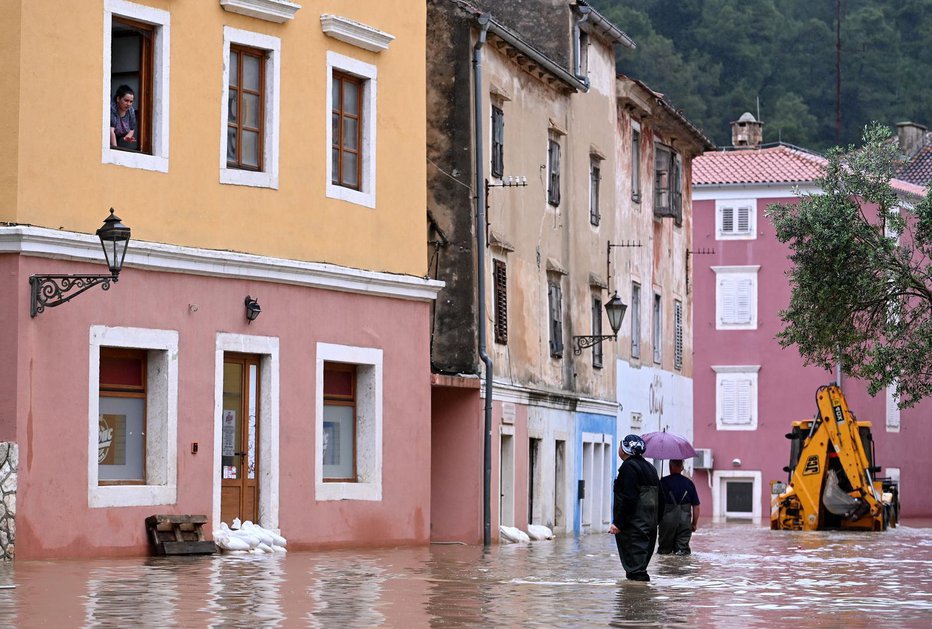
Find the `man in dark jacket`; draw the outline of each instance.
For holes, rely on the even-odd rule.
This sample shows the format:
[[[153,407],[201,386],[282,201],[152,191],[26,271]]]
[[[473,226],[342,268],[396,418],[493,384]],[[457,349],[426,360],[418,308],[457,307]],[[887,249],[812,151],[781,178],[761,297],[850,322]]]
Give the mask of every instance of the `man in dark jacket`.
[[[672,459],[670,463],[670,474],[661,479],[661,490],[665,507],[659,526],[659,554],[689,555],[691,553],[690,544],[691,534],[697,529],[700,509],[700,502],[694,483],[682,474],[684,463],[682,459]]]
[[[619,449],[619,456],[623,461],[613,485],[614,494],[613,517],[609,532],[614,534],[622,565],[629,580],[650,581],[647,568],[656,544],[658,523],[663,511],[663,504],[659,492],[660,481],[655,468],[643,458],[645,443],[638,435],[630,434],[623,439]]]

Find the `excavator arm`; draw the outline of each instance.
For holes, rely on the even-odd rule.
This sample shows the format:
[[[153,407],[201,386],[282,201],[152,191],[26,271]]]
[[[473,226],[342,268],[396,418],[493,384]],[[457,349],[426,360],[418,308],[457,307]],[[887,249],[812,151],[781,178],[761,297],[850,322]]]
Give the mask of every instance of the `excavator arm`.
[[[870,474],[870,465],[860,437],[857,423],[847,407],[846,399],[838,386],[830,385],[818,388],[817,397],[820,419],[850,487],[848,494],[858,502],[845,517],[851,521],[855,521],[867,514],[874,516],[880,513],[881,507]]]
[[[849,409],[841,389],[835,385],[825,385],[816,390],[817,414],[813,419],[794,422],[792,432],[786,435],[792,441],[790,466],[784,468],[789,474],[788,484],[772,481],[771,529],[816,530],[826,528],[841,528],[883,530],[896,524],[899,507],[896,482],[888,479],[878,480],[871,478],[874,471],[868,449],[872,443],[869,422],[858,422]]]

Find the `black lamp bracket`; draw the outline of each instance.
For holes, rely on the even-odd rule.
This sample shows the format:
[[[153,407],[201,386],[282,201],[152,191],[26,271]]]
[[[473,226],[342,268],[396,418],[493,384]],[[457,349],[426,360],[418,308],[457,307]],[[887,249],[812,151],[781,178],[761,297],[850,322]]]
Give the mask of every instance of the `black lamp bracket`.
[[[109,290],[111,282],[117,282],[119,276],[115,273],[108,275],[81,275],[77,274],[69,275],[34,275],[29,278],[31,289],[31,317],[35,317],[47,308],[55,307],[67,302],[96,285],[101,285],[102,290]]]
[[[574,345],[573,350],[574,355],[580,355],[584,349],[591,347],[603,341],[615,340],[618,335],[583,335],[581,336],[573,336]]]

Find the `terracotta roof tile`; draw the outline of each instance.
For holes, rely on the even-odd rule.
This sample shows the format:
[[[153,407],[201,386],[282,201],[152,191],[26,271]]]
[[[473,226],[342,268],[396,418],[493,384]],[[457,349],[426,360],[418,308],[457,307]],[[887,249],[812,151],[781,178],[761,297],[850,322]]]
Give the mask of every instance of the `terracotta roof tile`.
[[[904,193],[916,197],[925,197],[927,193],[927,188],[921,185],[916,184],[898,179],[891,179],[890,183],[894,190],[899,193]]]
[[[822,170],[827,162],[825,158],[791,146],[780,145],[766,148],[707,152],[692,161],[692,185],[714,185],[752,183],[799,183],[812,181],[821,175]]]

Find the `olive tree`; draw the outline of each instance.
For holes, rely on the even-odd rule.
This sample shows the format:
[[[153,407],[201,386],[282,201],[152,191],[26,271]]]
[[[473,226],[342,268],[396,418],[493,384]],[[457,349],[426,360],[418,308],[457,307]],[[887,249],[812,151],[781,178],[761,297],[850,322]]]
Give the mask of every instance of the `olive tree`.
[[[779,313],[786,327],[777,336],[783,348],[795,345],[806,363],[829,369],[840,363],[843,373],[865,380],[872,395],[893,384],[902,408],[911,407],[932,392],[932,193],[901,199],[890,183],[897,165],[897,147],[888,129],[875,123],[865,128],[862,146],[831,149],[823,175],[817,182],[821,193],[802,195],[797,204],[773,204],[766,210],[780,241],[789,244],[791,266],[788,275],[792,291],[789,307]]]

